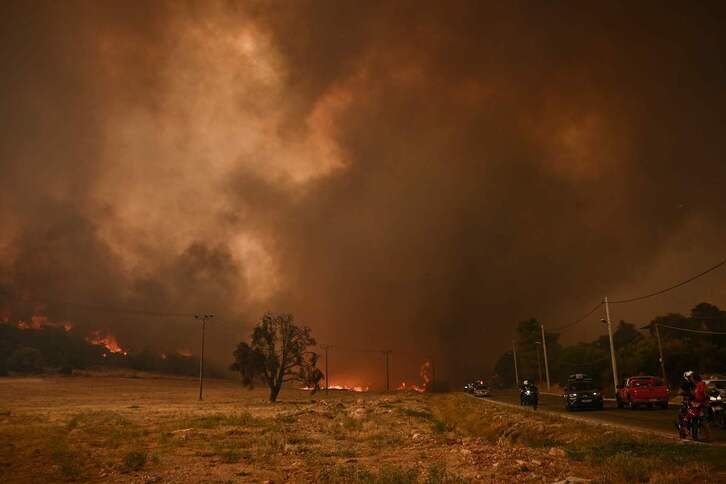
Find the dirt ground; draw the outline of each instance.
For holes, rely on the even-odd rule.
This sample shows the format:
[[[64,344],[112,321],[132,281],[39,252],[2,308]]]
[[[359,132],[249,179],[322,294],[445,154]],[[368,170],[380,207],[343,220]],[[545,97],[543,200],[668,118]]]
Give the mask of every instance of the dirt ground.
[[[0,482],[11,483],[71,481],[98,482],[494,482],[622,481],[683,479],[693,473],[673,474],[655,454],[675,452],[665,458],[683,468],[694,469],[712,483],[716,474],[690,450],[671,449],[667,442],[649,452],[610,431],[610,447],[591,447],[589,441],[603,442],[601,428],[570,428],[572,424],[475,401],[464,394],[433,395],[404,392],[388,394],[340,392],[314,394],[299,390],[284,390],[277,404],[268,403],[264,389],[246,390],[233,381],[206,381],[204,402],[197,401],[197,382],[191,379],[103,376],[0,378]],[[635,474],[612,469],[638,466]]]

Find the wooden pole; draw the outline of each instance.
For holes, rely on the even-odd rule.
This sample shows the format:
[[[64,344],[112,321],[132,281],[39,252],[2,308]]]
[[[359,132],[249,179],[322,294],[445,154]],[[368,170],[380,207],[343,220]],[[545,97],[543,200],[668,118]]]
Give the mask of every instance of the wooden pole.
[[[664,365],[664,361],[662,345],[659,329],[659,325],[655,324],[656,335],[657,339],[659,354],[659,360],[663,381],[667,386],[667,379]]]

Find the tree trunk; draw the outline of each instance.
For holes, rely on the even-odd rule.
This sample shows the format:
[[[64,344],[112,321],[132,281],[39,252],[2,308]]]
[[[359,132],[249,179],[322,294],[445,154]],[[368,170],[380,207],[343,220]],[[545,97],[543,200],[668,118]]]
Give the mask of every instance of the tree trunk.
[[[270,387],[270,395],[269,399],[272,403],[276,402],[276,400],[281,389],[281,384],[274,384],[274,385]]]

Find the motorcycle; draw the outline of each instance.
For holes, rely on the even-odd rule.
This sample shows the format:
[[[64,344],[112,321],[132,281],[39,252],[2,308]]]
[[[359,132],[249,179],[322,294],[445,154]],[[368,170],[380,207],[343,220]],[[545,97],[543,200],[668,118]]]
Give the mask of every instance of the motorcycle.
[[[538,404],[538,392],[536,388],[528,388],[526,387],[521,389],[520,394],[520,404],[523,406],[527,405],[531,405],[535,411],[537,410]]]
[[[692,405],[688,402],[684,401],[679,412],[676,424],[677,430],[680,438],[686,439],[689,434],[694,441],[700,440],[704,416],[701,406],[697,405]]]

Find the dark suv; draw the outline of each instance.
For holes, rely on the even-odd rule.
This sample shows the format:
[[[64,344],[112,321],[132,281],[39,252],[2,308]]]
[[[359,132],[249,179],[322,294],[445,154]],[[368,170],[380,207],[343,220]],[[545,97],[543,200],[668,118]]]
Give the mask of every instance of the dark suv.
[[[566,410],[570,411],[576,409],[584,408],[603,409],[603,398],[599,389],[595,387],[592,380],[581,380],[569,381],[565,389],[563,396]]]

